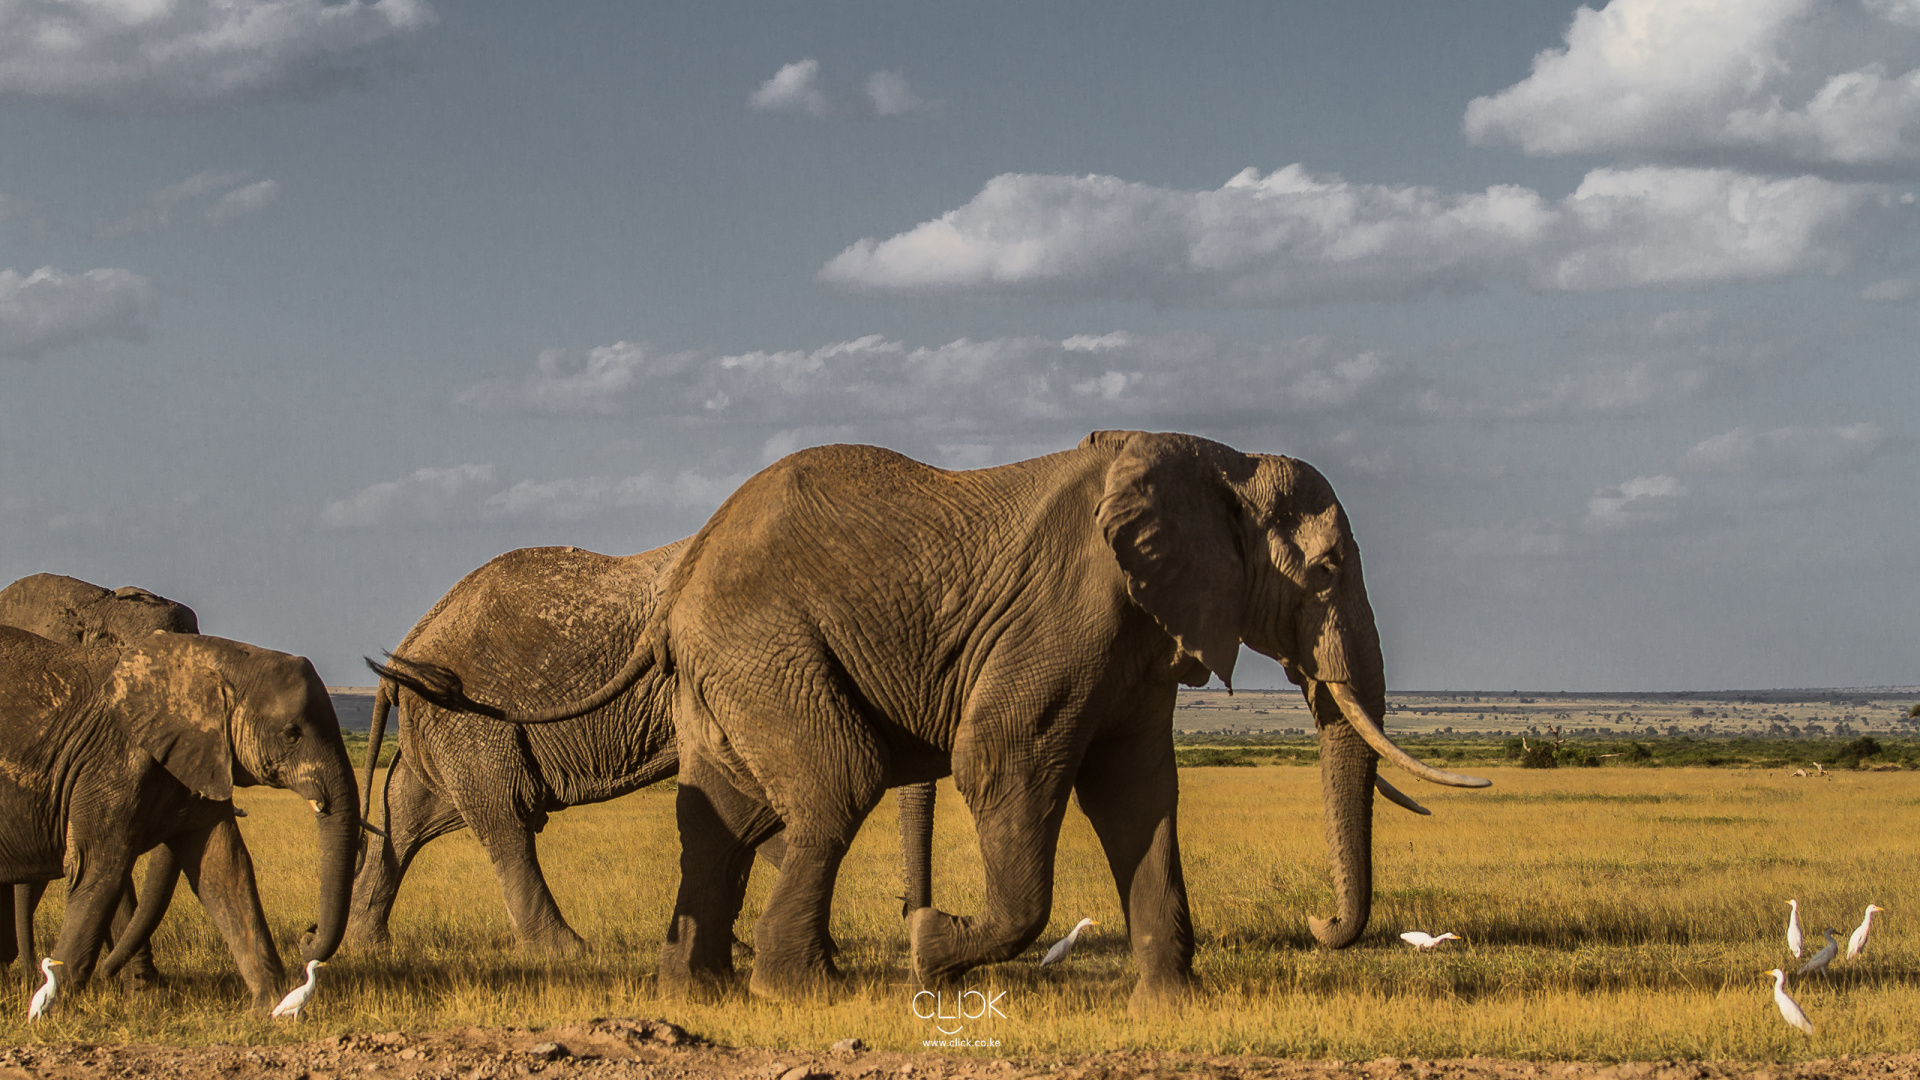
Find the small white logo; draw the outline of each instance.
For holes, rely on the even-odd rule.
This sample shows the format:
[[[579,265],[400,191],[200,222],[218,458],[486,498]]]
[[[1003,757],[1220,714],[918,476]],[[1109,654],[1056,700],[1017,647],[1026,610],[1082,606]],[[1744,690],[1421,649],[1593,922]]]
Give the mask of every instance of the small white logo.
[[[998,1047],[1000,1040],[961,1037],[970,1023],[991,1022],[1008,1019],[1006,1010],[1008,990],[920,990],[912,996],[910,1004],[915,1016],[931,1023],[939,1033],[948,1038],[924,1040],[923,1045],[944,1047],[983,1046]]]

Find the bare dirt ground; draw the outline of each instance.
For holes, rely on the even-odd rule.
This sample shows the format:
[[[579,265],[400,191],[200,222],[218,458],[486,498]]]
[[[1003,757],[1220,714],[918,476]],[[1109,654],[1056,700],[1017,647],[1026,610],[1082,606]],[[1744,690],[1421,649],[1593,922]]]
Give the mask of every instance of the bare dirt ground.
[[[1851,1057],[1786,1064],[1713,1062],[1539,1063],[1480,1058],[1436,1060],[1382,1058],[1364,1063],[1142,1052],[1001,1059],[871,1051],[847,1044],[814,1053],[717,1047],[665,1021],[601,1018],[547,1029],[469,1028],[432,1032],[343,1035],[304,1044],[263,1047],[64,1044],[0,1047],[0,1080],[161,1077],[218,1077],[224,1080],[341,1080],[348,1077],[396,1077],[411,1080],[479,1080],[526,1076],[619,1080],[631,1078],[798,1080],[882,1078],[905,1080],[1009,1080],[1034,1076],[1067,1080],[1123,1080],[1173,1078],[1308,1080],[1413,1078],[1645,1078],[1649,1080],[1798,1080],[1920,1076],[1920,1053]]]

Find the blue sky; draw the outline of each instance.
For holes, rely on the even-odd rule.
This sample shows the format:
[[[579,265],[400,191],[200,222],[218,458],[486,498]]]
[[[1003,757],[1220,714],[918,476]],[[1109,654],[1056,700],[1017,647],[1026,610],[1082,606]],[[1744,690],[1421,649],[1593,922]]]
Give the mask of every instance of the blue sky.
[[[1920,5],[1899,0],[1440,4],[526,4],[268,0],[0,0],[0,581],[42,570],[153,589],[195,605],[205,630],[310,655],[330,682],[364,683],[357,657],[391,645],[463,573],[510,547],[564,543],[625,554],[690,534],[737,482],[791,449],[831,441],[879,442],[948,468],[987,465],[1065,448],[1096,427],[1184,430],[1316,463],[1342,493],[1363,546],[1394,687],[1647,690],[1916,683],[1915,330],[1920,308]]]

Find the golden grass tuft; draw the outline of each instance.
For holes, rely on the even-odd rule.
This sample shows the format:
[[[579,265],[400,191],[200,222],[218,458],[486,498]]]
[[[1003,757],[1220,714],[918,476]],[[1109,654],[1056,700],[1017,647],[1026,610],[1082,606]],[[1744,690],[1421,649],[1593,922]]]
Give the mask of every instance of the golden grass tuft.
[[[1200,995],[1177,1017],[1136,1022],[1126,1012],[1134,975],[1111,878],[1085,818],[1070,812],[1063,834],[1052,927],[1024,958],[975,973],[962,987],[993,998],[1005,1018],[929,1021],[915,1016],[899,907],[898,852],[891,799],[876,812],[843,866],[833,922],[848,980],[819,1001],[774,1004],[735,991],[717,1002],[658,1001],[652,973],[678,874],[672,792],[660,789],[554,816],[541,840],[542,858],[564,912],[595,948],[585,956],[549,959],[516,952],[492,869],[469,833],[437,841],[416,861],[396,909],[391,950],[339,955],[302,1026],[250,1016],[231,959],[184,888],[155,942],[168,987],[132,997],[101,983],[65,1001],[48,1023],[28,1028],[23,1013],[36,980],[16,967],[0,992],[0,1040],[272,1043],[342,1032],[477,1025],[545,1026],[593,1015],[661,1015],[724,1044],[818,1049],[852,1034],[881,1049],[916,1049],[946,1026],[992,1055],[1144,1048],[1335,1058],[1489,1056],[1605,1060],[1666,1058],[1787,1059],[1911,1049],[1920,1023],[1920,954],[1904,925],[1920,913],[1920,849],[1911,826],[1920,790],[1909,773],[1847,773],[1825,782],[1751,770],[1488,770],[1497,786],[1478,792],[1416,787],[1435,816],[1421,819],[1381,803],[1375,814],[1375,910],[1362,943],[1336,954],[1313,945],[1305,920],[1331,909],[1316,769],[1272,766],[1182,772],[1182,845],[1198,931]],[[282,791],[241,793],[265,902],[285,957],[312,916],[312,820],[300,800]],[[1810,1041],[1779,1021],[1762,970],[1791,964],[1782,944],[1788,897],[1799,898],[1810,944],[1826,924],[1849,933],[1869,901],[1886,906],[1867,957],[1791,986],[1819,1031]],[[950,786],[943,789],[936,838],[936,900],[949,911],[975,910],[984,886],[970,822]],[[1065,966],[1038,970],[1038,953],[1084,915],[1100,920]],[[1407,928],[1464,935],[1430,954],[1415,954],[1394,936]],[[772,875],[757,867],[740,930],[749,937]],[[41,941],[52,938],[61,907],[57,888],[41,912]]]

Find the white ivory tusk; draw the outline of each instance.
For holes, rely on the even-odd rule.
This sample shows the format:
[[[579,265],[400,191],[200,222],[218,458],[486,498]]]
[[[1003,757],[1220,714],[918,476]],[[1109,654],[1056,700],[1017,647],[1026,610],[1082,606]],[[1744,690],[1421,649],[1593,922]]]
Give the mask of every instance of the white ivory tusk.
[[[1383,778],[1376,774],[1374,783],[1376,788],[1386,799],[1412,812],[1425,816],[1431,816],[1431,811],[1397,789]]]
[[[1474,788],[1487,787],[1492,783],[1488,780],[1442,770],[1420,762],[1390,740],[1361,704],[1351,686],[1345,683],[1330,682],[1325,684],[1333,695],[1343,714],[1354,728],[1379,755],[1420,778],[1443,785]]]

